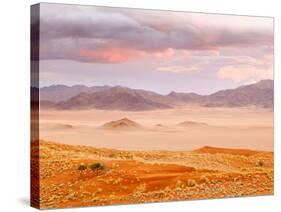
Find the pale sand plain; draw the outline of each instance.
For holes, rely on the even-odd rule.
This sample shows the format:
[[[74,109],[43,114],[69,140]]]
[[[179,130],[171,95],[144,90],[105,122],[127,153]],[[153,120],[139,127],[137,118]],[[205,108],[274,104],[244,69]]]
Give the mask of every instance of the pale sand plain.
[[[104,147],[113,149],[136,150],[194,150],[206,146],[230,148],[238,148],[260,150],[273,151],[273,114],[272,110],[252,107],[244,108],[214,108],[191,106],[173,109],[146,111],[119,111],[97,110],[46,110],[42,109],[40,112],[40,138],[65,144],[78,145],[83,145],[97,147]],[[110,130],[101,128],[102,124],[121,119],[125,117],[141,125],[141,127],[134,129],[114,129]],[[193,122],[185,126],[179,125],[179,123],[186,122]],[[203,123],[207,125],[199,124]]]
[[[137,112],[88,110],[40,110],[40,142],[32,142],[31,148],[32,156],[32,181],[38,180],[37,171],[40,166],[40,183],[33,184],[32,191],[37,191],[40,187],[40,199],[33,199],[31,203],[41,208],[58,208],[97,205],[121,204],[181,200],[247,196],[266,195],[273,194],[274,173],[273,168],[273,112],[267,109],[249,108],[218,108],[187,107],[178,109]],[[97,162],[105,168],[99,173],[92,171],[89,167]],[[88,168],[82,173],[77,168],[84,163]],[[38,154],[40,159],[38,164]]]

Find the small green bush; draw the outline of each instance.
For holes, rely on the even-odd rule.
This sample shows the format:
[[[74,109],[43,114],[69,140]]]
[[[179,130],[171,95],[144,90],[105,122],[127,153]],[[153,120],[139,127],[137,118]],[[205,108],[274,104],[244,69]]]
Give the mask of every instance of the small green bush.
[[[104,165],[100,163],[93,163],[95,164],[91,164],[90,167],[91,170],[97,173],[100,171],[104,170]]]
[[[195,184],[197,184],[195,180],[188,180],[187,185],[189,187],[193,187],[197,185]]]
[[[82,174],[87,168],[88,167],[84,164],[80,164],[78,167],[79,172],[80,170],[80,175],[82,175]]]
[[[87,169],[87,166],[84,164],[80,164],[78,168],[79,171],[83,171]]]
[[[176,189],[181,189],[182,185],[182,182],[179,180],[177,180],[176,183]]]

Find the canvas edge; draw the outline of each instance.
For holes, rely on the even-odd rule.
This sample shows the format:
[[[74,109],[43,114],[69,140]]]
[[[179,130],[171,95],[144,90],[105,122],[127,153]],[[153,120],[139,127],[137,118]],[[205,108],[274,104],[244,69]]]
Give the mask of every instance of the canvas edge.
[[[30,125],[30,185],[30,206],[35,208],[40,209],[40,179],[39,156],[39,60],[40,28],[40,4],[30,5],[30,67],[30,120],[31,118]]]

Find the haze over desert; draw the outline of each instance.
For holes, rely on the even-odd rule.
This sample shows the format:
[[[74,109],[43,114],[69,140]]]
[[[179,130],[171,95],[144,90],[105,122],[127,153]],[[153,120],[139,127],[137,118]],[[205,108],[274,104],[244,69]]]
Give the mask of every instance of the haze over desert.
[[[180,108],[172,109],[146,111],[142,111],[82,110],[50,110],[44,109],[40,111],[40,138],[67,144],[72,144],[119,149],[136,150],[191,150],[206,146],[233,148],[242,148],[273,151],[273,117],[271,109],[253,107],[235,108],[216,108],[189,106]],[[118,120],[123,127],[104,127],[102,126]],[[131,126],[125,120],[135,123],[138,126]]]

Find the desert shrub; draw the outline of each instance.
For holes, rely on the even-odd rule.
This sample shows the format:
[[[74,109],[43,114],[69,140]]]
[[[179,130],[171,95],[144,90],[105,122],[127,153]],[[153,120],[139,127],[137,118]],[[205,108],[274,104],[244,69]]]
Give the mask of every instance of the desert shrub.
[[[204,175],[200,177],[200,181],[203,183],[209,183],[210,181],[208,177],[209,176]]]
[[[112,158],[116,158],[118,156],[116,154],[112,153],[108,155],[110,156],[108,157]]]
[[[134,155],[127,155],[127,159],[132,160],[134,159]]]
[[[177,180],[176,183],[176,189],[181,189],[182,185],[182,182],[179,180]]]
[[[80,174],[82,174],[84,170],[85,171],[87,168],[88,167],[84,164],[80,164],[78,167],[78,169],[80,172]]]
[[[90,165],[90,169],[95,172],[98,173],[100,173],[98,172],[104,170],[104,165],[100,163],[94,163]]]
[[[264,162],[260,160],[257,162],[257,166],[262,167],[264,166]]]
[[[193,187],[197,185],[195,184],[197,184],[195,180],[190,179],[190,180],[187,181],[187,186],[189,187]]]

